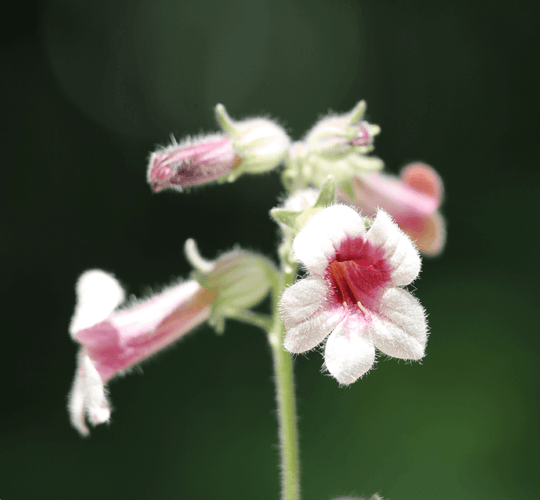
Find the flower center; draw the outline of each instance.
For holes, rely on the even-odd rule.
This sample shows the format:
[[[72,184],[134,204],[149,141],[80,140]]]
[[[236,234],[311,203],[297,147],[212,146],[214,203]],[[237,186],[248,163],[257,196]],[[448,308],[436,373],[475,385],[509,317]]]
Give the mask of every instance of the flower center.
[[[333,296],[336,301],[345,306],[357,306],[365,313],[365,309],[377,310],[380,296],[391,280],[389,265],[384,258],[380,249],[363,240],[349,240],[342,245],[336,256],[336,260],[330,263],[328,269],[328,276],[332,284]]]

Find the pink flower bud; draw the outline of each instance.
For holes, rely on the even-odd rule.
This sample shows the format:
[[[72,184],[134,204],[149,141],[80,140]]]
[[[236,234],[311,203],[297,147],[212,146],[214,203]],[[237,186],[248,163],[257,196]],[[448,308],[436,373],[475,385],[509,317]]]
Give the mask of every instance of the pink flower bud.
[[[171,145],[155,152],[151,155],[148,173],[148,180],[155,193],[170,187],[179,189],[183,187],[202,184],[213,181],[229,174],[241,163],[242,159],[235,151],[231,139],[218,135],[210,135],[193,139],[189,138],[179,144],[175,142]]]

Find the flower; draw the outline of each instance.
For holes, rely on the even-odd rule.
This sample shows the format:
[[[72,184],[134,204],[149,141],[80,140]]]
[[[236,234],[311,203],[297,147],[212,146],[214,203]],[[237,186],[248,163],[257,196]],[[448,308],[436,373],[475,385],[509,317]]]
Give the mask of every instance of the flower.
[[[386,212],[379,210],[371,227],[366,232],[364,219],[353,209],[344,205],[334,205],[314,215],[294,239],[293,250],[298,260],[303,263],[310,275],[286,289],[281,298],[280,308],[286,330],[284,345],[289,352],[300,353],[313,349],[327,337],[324,356],[326,368],[341,384],[350,384],[367,372],[375,362],[375,347],[389,356],[404,359],[418,360],[423,357],[427,338],[427,325],[424,311],[418,300],[401,287],[410,284],[418,275],[421,264],[419,255],[414,245],[392,220]]]
[[[443,192],[442,180],[434,169],[423,163],[414,163],[407,166],[402,172],[400,178],[379,173],[367,173],[361,174],[354,179],[354,196],[348,196],[343,190],[339,194],[340,199],[354,206],[361,211],[364,216],[373,217],[379,208],[386,210],[396,221],[406,234],[414,240],[422,253],[429,255],[435,255],[441,252],[444,246],[446,238],[445,222],[438,210],[442,200]]]
[[[100,270],[91,270],[84,273],[77,282],[77,305],[70,327],[71,336],[81,345],[78,357],[78,367],[69,400],[69,410],[72,424],[85,436],[89,433],[85,420],[85,414],[93,425],[109,421],[110,407],[106,394],[105,384],[112,378],[172,343],[209,318],[216,291],[204,289],[197,281],[192,280],[174,285],[147,301],[135,303],[130,307],[116,310],[117,306],[124,301],[124,291],[114,277]]]
[[[216,116],[223,130],[221,134],[204,135],[194,138],[189,137],[180,143],[173,140],[171,145],[157,150],[151,155],[146,178],[155,192],[168,188],[175,188],[180,190],[184,187],[203,184],[218,180],[234,181],[241,173],[259,173],[268,171],[278,166],[286,155],[290,140],[282,127],[267,118],[256,118],[235,122],[228,115],[223,105],[217,104],[216,109]]]
[[[78,367],[69,400],[69,408],[72,424],[85,436],[89,432],[85,422],[85,414],[93,425],[109,421],[110,409],[105,387],[109,380],[173,343],[198,325],[206,321],[220,333],[224,330],[225,319],[254,306],[266,296],[275,278],[275,266],[264,257],[251,252],[236,250],[223,254],[215,261],[206,261],[199,255],[194,240],[187,240],[186,245],[186,257],[194,265],[193,279],[175,284],[148,300],[135,302],[128,306],[117,309],[125,298],[124,290],[114,277],[100,270],[89,270],[80,277],[76,285],[77,303],[70,327],[70,334],[81,346],[78,357]]]

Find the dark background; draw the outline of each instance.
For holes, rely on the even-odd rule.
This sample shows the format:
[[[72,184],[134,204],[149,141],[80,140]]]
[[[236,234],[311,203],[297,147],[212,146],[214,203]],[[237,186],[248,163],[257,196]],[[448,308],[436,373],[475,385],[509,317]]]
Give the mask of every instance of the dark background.
[[[203,187],[186,194],[166,192],[154,196],[145,181],[148,152],[170,137],[216,130],[212,106],[222,101],[235,119],[265,113],[278,119],[297,140],[323,112],[349,110],[360,98],[368,101],[368,118],[382,127],[376,151],[393,173],[412,160],[427,161],[441,173],[447,190],[443,211],[448,223],[448,244],[441,258],[426,260],[415,292],[428,311],[432,333],[422,365],[383,358],[369,375],[346,390],[319,372],[323,358],[316,352],[295,362],[299,404],[303,499],[327,500],[340,494],[371,494],[377,491],[390,500],[491,500],[537,498],[538,447],[538,196],[538,2],[469,2],[305,0],[55,1],[16,4],[2,19],[0,92],[3,182],[0,227],[2,337],[0,436],[0,498],[6,500],[45,498],[277,499],[279,494],[277,441],[270,352],[261,331],[232,322],[221,338],[204,325],[178,345],[109,385],[114,411],[111,425],[96,428],[85,441],[69,425],[65,402],[74,374],[76,348],[66,332],[74,306],[74,284],[80,272],[96,266],[112,272],[136,295],[190,272],[182,251],[184,239],[193,236],[209,259],[238,243],[273,257],[277,232],[267,214],[281,192],[277,173],[243,178],[231,185]]]

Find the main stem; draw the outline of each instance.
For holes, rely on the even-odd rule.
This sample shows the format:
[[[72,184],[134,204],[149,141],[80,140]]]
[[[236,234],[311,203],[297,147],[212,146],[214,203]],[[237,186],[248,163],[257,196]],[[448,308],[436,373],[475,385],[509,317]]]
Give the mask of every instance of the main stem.
[[[274,288],[274,308],[273,323],[269,333],[269,341],[272,348],[275,372],[276,392],[278,411],[282,481],[282,500],[300,500],[300,485],[299,452],[296,407],[294,384],[293,365],[291,356],[283,347],[283,341],[285,330],[278,309],[279,296],[286,287],[293,283],[296,275],[296,267],[292,269],[282,265],[281,278]]]

